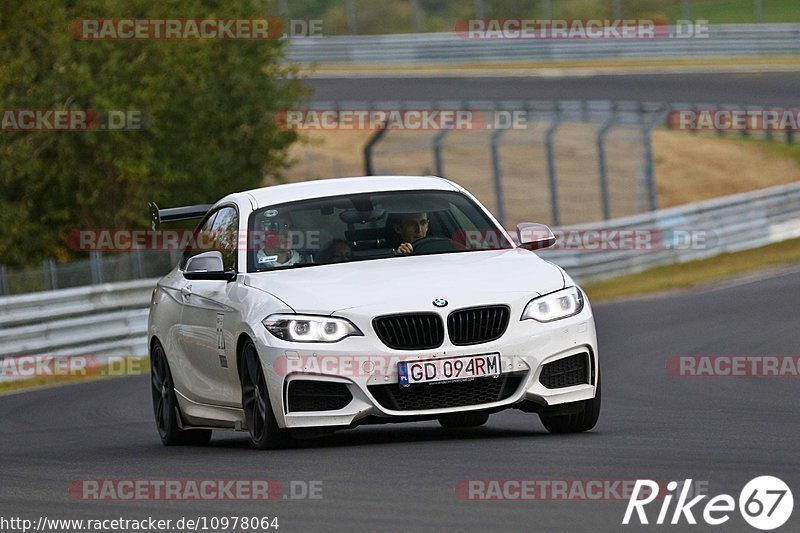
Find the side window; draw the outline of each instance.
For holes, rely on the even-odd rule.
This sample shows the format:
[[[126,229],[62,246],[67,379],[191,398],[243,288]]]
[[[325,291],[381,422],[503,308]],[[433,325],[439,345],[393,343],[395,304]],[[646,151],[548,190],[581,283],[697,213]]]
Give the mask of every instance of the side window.
[[[194,241],[184,252],[181,264],[181,269],[185,268],[186,263],[189,258],[211,249],[210,245],[211,243],[213,225],[219,211],[217,211],[209,216],[195,231],[193,235]]]
[[[213,236],[213,244],[212,249],[221,252],[223,259],[223,270],[228,271],[235,270],[236,264],[238,237],[238,216],[236,210],[232,207],[226,207],[219,210],[214,220],[211,231]]]

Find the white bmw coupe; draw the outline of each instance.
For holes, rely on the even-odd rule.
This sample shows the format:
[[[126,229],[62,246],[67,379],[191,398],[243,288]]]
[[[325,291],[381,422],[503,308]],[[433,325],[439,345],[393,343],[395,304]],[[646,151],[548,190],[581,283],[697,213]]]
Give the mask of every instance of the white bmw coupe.
[[[248,431],[255,448],[264,449],[289,445],[297,434],[314,434],[371,423],[437,420],[446,428],[484,425],[491,413],[511,408],[538,414],[549,432],[580,432],[593,428],[599,416],[601,394],[598,353],[593,313],[584,293],[561,268],[543,260],[533,250],[553,245],[554,234],[543,224],[519,224],[516,243],[485,207],[459,185],[440,177],[394,177],[341,178],[274,186],[229,195],[214,204],[158,210],[152,203],[154,223],[195,218],[202,219],[179,264],[158,282],[152,296],[148,327],[154,415],[164,445],[208,443],[213,429]]]

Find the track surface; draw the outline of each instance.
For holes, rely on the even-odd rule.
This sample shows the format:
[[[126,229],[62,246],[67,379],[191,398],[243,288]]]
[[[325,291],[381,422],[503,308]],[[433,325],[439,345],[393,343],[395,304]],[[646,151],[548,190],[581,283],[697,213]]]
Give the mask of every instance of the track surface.
[[[314,90],[313,99],[322,101],[329,100],[429,100],[574,99],[656,101],[787,106],[800,104],[800,73],[765,73],[761,74],[677,74],[605,75],[582,77],[548,78],[519,77],[515,78],[416,78],[410,77],[353,79],[320,77],[306,80],[306,84]]]
[[[800,381],[796,378],[691,378],[670,376],[664,367],[668,356],[686,354],[797,354],[800,338],[797,317],[800,273],[787,273],[771,278],[697,292],[595,306],[604,385],[602,418],[593,432],[569,436],[547,435],[536,416],[513,411],[493,415],[486,427],[470,430],[442,430],[434,423],[370,426],[311,441],[297,449],[274,452],[255,452],[242,434],[217,432],[209,448],[162,448],[153,423],[147,377],[138,377],[70,386],[3,397],[0,404],[1,516],[68,518],[127,518],[240,515],[279,516],[282,531],[375,530],[440,530],[449,526],[468,531],[618,531],[625,507],[622,501],[499,502],[458,500],[454,490],[459,479],[609,479],[706,480],[711,494],[729,493],[737,497],[744,483],[759,475],[778,475],[793,488],[796,502],[800,499],[800,426],[797,415]],[[74,479],[275,479],[287,486],[290,480],[322,480],[322,500],[255,502],[88,502],[71,500],[67,489]],[[670,531],[753,531],[737,513],[724,528],[659,526]],[[800,510],[792,518],[780,531],[800,531]],[[623,528],[630,531],[653,530],[653,525]]]

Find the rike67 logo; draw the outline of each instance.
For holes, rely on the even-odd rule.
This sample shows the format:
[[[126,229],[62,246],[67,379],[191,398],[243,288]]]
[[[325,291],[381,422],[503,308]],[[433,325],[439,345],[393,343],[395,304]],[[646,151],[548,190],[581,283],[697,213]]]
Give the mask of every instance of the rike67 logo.
[[[707,495],[698,495],[691,499],[689,492],[692,482],[690,478],[681,485],[674,481],[668,482],[665,494],[659,494],[660,484],[651,480],[637,480],[621,523],[627,526],[635,516],[633,523],[649,524],[652,516],[648,517],[644,507],[658,499],[662,499],[661,506],[654,523],[660,525],[667,523],[674,525],[684,522],[693,525],[698,523],[694,513],[698,513],[706,524],[716,526],[727,522],[737,507],[737,503],[733,496],[722,494],[710,498],[704,506],[698,505]],[[749,481],[740,492],[738,500],[738,509],[745,521],[753,527],[762,530],[773,530],[787,522],[793,511],[793,497],[788,485],[778,478],[771,476],[760,476]],[[676,495],[677,500],[670,516],[672,501]],[[675,490],[681,487],[680,494]]]

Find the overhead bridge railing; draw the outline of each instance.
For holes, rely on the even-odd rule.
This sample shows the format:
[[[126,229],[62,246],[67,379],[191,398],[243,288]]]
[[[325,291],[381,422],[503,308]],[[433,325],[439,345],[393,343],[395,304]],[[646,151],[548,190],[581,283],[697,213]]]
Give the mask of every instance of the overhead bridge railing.
[[[800,24],[783,23],[779,24],[730,24],[709,26],[705,37],[694,36],[681,38],[657,37],[650,39],[524,39],[468,39],[456,33],[436,33],[360,36],[332,36],[293,38],[288,42],[286,58],[289,62],[322,65],[332,64],[337,65],[404,64],[408,65],[542,61],[584,60],[595,59],[644,59],[713,56],[754,56],[800,54]]]

